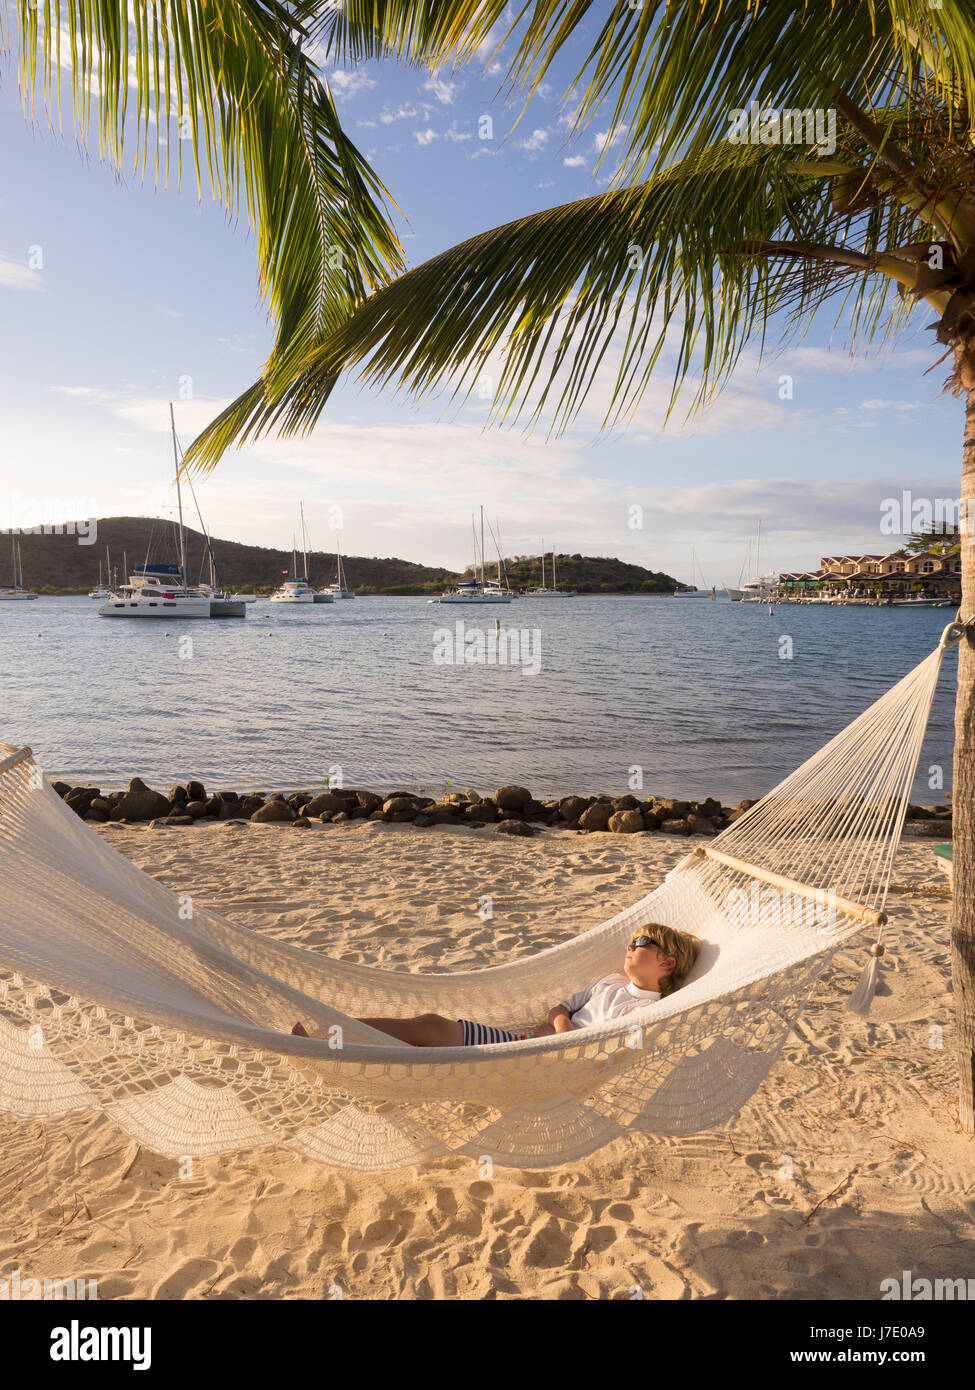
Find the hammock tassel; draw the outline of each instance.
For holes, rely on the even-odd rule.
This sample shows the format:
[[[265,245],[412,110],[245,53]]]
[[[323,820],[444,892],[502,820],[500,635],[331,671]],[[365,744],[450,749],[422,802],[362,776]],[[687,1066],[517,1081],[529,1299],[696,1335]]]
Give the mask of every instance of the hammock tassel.
[[[880,957],[885,953],[885,947],[877,941],[870,949],[870,959],[861,973],[858,983],[847,1004],[848,1010],[858,1016],[865,1018],[869,1016],[873,999],[879,980]]]

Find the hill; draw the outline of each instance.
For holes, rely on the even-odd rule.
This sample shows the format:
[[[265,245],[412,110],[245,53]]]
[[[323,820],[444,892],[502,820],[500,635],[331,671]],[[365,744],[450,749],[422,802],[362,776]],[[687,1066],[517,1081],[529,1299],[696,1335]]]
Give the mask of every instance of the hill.
[[[76,535],[19,535],[25,584],[39,592],[73,593],[86,592],[96,584],[107,547],[121,583],[124,553],[130,569],[150,558],[158,563],[178,561],[174,522],[156,518],[112,517],[97,521],[97,544],[83,546]],[[422,566],[395,557],[373,558],[342,555],[347,584],[361,593],[440,591],[457,577],[451,570]],[[281,583],[284,571],[292,573],[292,552],[212,538],[219,582],[232,590],[271,590]],[[201,532],[186,526],[187,567],[190,583],[208,577],[209,567],[205,561],[205,539]],[[320,585],[335,581],[335,552],[309,552],[309,581]],[[0,582],[6,582],[9,565],[9,541],[0,540]]]
[[[582,594],[615,593],[672,593],[678,585],[674,577],[609,557],[585,557],[580,554],[562,554],[555,552],[556,580],[559,588],[572,589]],[[517,556],[504,562],[511,587],[526,589],[539,586],[542,580],[540,557]],[[546,555],[546,584],[551,587],[551,552]]]
[[[145,517],[112,517],[98,520],[96,544],[81,544],[75,534],[19,534],[25,584],[41,593],[86,593],[98,582],[100,561],[104,567],[107,546],[121,582],[124,555],[130,568],[150,558],[158,563],[178,560],[175,524],[171,520]],[[669,593],[677,586],[673,577],[612,558],[556,554],[558,585],[588,594],[613,593]],[[442,567],[428,567],[398,558],[342,555],[348,585],[361,594],[421,595],[438,593],[456,583],[460,574]],[[292,552],[215,538],[212,542],[220,584],[232,590],[269,591],[279,585],[285,572],[292,573]],[[513,588],[533,588],[541,582],[540,562],[537,557],[516,556],[504,562]],[[200,531],[185,527],[189,582],[208,577],[205,539]],[[309,552],[309,581],[316,586],[335,581],[334,552]],[[0,532],[0,583],[9,582],[9,541]]]

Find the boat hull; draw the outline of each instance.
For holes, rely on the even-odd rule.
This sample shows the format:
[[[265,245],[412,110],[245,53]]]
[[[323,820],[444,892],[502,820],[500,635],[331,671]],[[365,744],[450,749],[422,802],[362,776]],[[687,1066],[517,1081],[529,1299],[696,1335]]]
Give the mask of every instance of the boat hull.
[[[113,618],[140,619],[164,619],[162,620],[209,618],[211,614],[211,601],[206,598],[181,600],[113,600],[98,608],[98,615]]]

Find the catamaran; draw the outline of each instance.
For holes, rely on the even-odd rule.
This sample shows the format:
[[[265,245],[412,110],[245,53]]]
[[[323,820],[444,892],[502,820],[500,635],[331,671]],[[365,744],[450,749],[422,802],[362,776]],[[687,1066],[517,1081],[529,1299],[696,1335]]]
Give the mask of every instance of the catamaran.
[[[331,593],[319,593],[308,582],[307,535],[303,512],[303,504],[300,504],[300,517],[303,545],[303,555],[304,569],[302,574],[298,575],[296,542],[293,536],[293,577],[282,584],[270,597],[270,602],[277,604],[304,604],[329,603],[333,602]]]
[[[340,600],[355,598],[355,591],[347,587],[345,574],[341,554],[339,537],[336,541],[336,580],[333,584],[324,586],[318,593],[317,601],[327,601],[322,596],[327,595]]]
[[[89,593],[88,598],[103,601],[108,598],[112,582],[112,576],[109,547],[106,545],[106,577],[103,583],[102,564],[99,560],[99,577],[98,584]]]
[[[25,588],[23,582],[22,558],[19,543],[12,537],[11,543],[12,553],[12,577],[13,581],[11,585],[0,587],[0,600],[10,601],[19,600],[32,600],[38,598],[38,594]]]
[[[499,543],[492,527],[492,533],[498,552],[497,578],[493,580],[486,579],[484,568],[484,507],[480,507],[481,521],[481,539],[479,556],[475,520],[472,513],[472,530],[474,549],[473,578],[460,580],[455,588],[429,600],[430,603],[451,603],[506,604],[512,601],[513,595],[506,583],[502,584],[502,560]]]
[[[542,573],[541,586],[528,591],[527,597],[577,596],[575,590],[558,589],[556,570],[556,555],[553,546],[552,559],[552,582],[551,587],[546,587],[545,580],[545,551],[543,538],[541,559]]]
[[[107,601],[98,609],[98,615],[116,618],[147,618],[182,619],[211,617],[211,595],[200,588],[189,588],[186,579],[186,549],[180,483],[180,462],[176,437],[173,408],[170,402],[170,408],[179,519],[178,528],[179,564],[152,563],[147,559],[143,565],[135,567],[127,582],[110,590]]]

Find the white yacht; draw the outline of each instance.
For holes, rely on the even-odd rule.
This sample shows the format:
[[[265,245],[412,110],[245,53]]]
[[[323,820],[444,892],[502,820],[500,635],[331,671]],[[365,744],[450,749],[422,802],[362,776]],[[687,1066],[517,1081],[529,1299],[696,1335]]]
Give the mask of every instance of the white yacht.
[[[337,537],[336,546],[336,583],[326,586],[316,594],[316,602],[328,601],[328,595],[333,599],[343,600],[356,598],[355,591],[347,587],[344,569],[340,549],[340,543]]]
[[[502,584],[500,544],[491,527],[498,555],[496,580],[486,579],[484,569],[484,509],[481,505],[481,542],[479,556],[474,518],[472,514],[472,528],[474,548],[473,578],[461,580],[454,589],[427,601],[431,603],[451,603],[506,604],[511,602],[514,596],[506,583]]]
[[[258,596],[253,593],[233,593],[230,598],[236,602],[241,602],[247,604],[253,603],[257,601]]]
[[[763,575],[757,575],[743,584],[741,591],[740,602],[750,602],[767,603],[775,597],[778,584],[778,575],[774,572],[769,572]]]
[[[95,600],[104,601],[109,595],[112,583],[112,575],[109,546],[106,546],[106,573],[103,581],[102,563],[99,559],[99,576],[98,583],[89,593],[88,598]]]
[[[0,587],[0,601],[13,601],[34,600],[38,599],[38,594],[25,588],[23,582],[22,562],[19,542],[12,538],[12,585]]]
[[[293,577],[282,584],[270,597],[270,602],[277,604],[311,604],[332,602],[332,593],[319,593],[308,583],[307,538],[303,513],[303,504],[300,504],[300,519],[302,532],[304,569],[302,574],[298,575],[296,542],[293,535]]]
[[[577,596],[576,591],[557,588],[556,559],[554,548],[552,554],[552,582],[550,587],[546,586],[545,579],[545,552],[543,539],[543,547],[541,559],[542,571],[541,585],[527,592],[527,597],[562,597]]]
[[[429,600],[430,603],[460,603],[505,604],[510,603],[513,597],[511,592],[498,587],[492,580],[483,585],[477,578],[460,581],[455,589]]]
[[[181,566],[176,564],[147,564],[136,567],[128,582],[110,591],[107,601],[98,609],[99,616],[133,618],[209,618],[211,614],[211,596],[201,589],[186,587]]]

